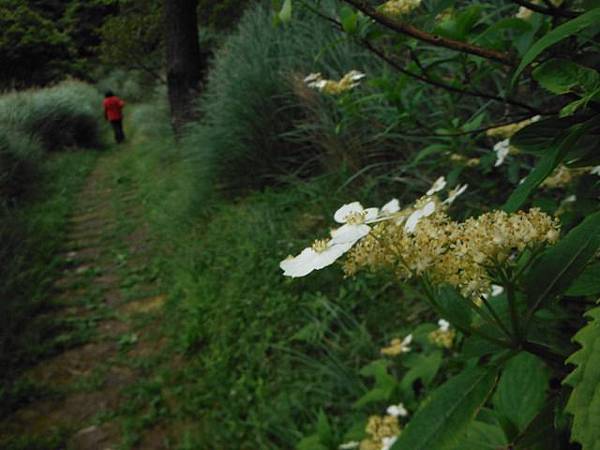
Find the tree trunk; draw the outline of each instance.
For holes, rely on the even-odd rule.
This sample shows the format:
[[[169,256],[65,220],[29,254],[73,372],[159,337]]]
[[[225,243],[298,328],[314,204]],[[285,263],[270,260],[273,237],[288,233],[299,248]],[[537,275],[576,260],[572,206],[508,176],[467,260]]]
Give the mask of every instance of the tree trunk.
[[[204,69],[199,47],[198,36],[197,11],[197,0],[165,0],[164,16],[165,22],[166,44],[167,83],[172,125],[177,135],[184,125],[195,117],[194,103]]]

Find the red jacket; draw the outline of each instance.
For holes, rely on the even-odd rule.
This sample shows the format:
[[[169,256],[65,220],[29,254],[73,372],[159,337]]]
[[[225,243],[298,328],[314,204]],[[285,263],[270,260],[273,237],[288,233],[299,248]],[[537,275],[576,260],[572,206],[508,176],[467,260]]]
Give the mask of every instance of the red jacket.
[[[125,104],[125,102],[116,96],[112,96],[104,99],[103,104],[106,119],[109,121],[116,121],[122,119],[122,110]]]

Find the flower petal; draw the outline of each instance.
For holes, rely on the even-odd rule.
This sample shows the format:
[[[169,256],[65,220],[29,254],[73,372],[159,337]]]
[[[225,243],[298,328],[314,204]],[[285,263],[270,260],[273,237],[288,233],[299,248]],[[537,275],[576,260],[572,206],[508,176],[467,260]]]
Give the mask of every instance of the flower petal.
[[[437,192],[438,192],[445,188],[446,184],[446,182],[445,177],[442,176],[437,179],[432,186],[426,193],[426,195],[430,196]]]
[[[336,211],[334,215],[334,220],[339,223],[345,223],[347,216],[353,213],[363,213],[364,209],[360,202],[354,202],[347,204],[345,204]]]
[[[322,77],[321,73],[311,73],[303,79],[304,83],[310,83],[321,79]]]
[[[314,270],[318,270],[330,265],[334,262],[351,248],[354,242],[348,242],[350,243],[334,244],[332,243],[327,249],[321,252],[318,252],[316,257],[314,261]]]
[[[493,149],[496,153],[497,160],[496,161],[494,167],[500,166],[504,161],[509,152],[510,145],[509,142],[509,138],[499,142],[494,145]]]
[[[400,206],[399,201],[396,197],[383,206],[380,211],[381,215],[390,215],[395,213],[399,211],[400,210]]]
[[[423,217],[427,217],[434,213],[436,209],[436,205],[434,201],[429,201],[422,209],[422,211]]]
[[[448,198],[442,203],[450,205],[461,195],[465,192],[468,187],[468,184],[465,184],[461,186],[458,186],[453,190],[450,192]]]
[[[280,262],[280,267],[284,272],[284,276],[295,277],[302,277],[307,275],[315,269],[314,263],[317,253],[310,247],[303,250],[300,254],[294,257],[289,257]]]
[[[366,224],[377,219],[379,215],[379,208],[377,208],[371,207],[373,208],[368,208],[364,210],[365,216],[364,216]]]
[[[371,228],[367,225],[363,224],[345,224],[339,228],[331,231],[332,244],[340,244],[351,243],[353,244],[363,237],[370,233]]]
[[[412,233],[414,232],[418,223],[423,216],[423,211],[419,209],[415,211],[410,215],[406,221],[404,228],[405,232]]]

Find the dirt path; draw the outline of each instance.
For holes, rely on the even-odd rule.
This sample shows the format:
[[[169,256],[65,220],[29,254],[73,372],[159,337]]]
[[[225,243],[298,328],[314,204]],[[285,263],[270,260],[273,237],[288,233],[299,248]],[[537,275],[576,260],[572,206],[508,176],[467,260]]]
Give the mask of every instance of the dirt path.
[[[54,354],[24,373],[21,382],[35,386],[36,395],[12,414],[0,421],[0,449],[56,449],[93,450],[134,448],[145,449],[170,448],[167,432],[152,430],[145,435],[128,437],[120,420],[123,410],[131,408],[132,392],[152,372],[148,362],[161,351],[164,341],[160,334],[159,320],[165,297],[157,290],[156,273],[151,263],[154,247],[149,235],[136,189],[130,179],[118,177],[116,167],[125,148],[100,157],[96,167],[80,193],[69,224],[68,236],[60,257],[64,267],[51,295],[51,312],[35,319],[35,324],[61,331],[52,335]]]

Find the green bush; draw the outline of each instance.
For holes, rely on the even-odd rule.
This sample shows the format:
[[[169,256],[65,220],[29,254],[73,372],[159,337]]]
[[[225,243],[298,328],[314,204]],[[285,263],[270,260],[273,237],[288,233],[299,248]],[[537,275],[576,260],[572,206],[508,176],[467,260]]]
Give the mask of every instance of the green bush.
[[[321,71],[331,77],[340,77],[351,67],[365,70],[381,66],[372,55],[349,42],[342,42],[334,46],[329,44],[335,37],[335,31],[325,20],[309,15],[304,20],[278,27],[273,25],[271,12],[267,7],[257,6],[246,13],[235,31],[216,54],[205,92],[199,102],[203,120],[189,128],[185,144],[191,160],[196,161],[202,183],[215,184],[239,192],[275,184],[285,175],[312,175],[319,169],[322,147],[314,133],[306,133],[302,136],[284,137],[299,124],[312,119],[298,100],[298,85],[308,72]],[[343,143],[339,142],[339,153],[343,153]],[[331,108],[325,104],[318,108]]]
[[[21,198],[26,194],[31,187],[32,183],[39,174],[39,162],[43,152],[41,146],[37,140],[31,136],[23,134],[17,131],[5,129],[0,129],[0,204],[4,207],[8,207],[15,204]]]
[[[72,147],[93,148],[101,146],[100,121],[102,112],[101,105],[102,98],[98,92],[90,85],[77,81],[66,81],[52,87],[44,89],[11,92],[0,97],[0,124],[4,127],[16,130],[24,134],[35,136],[40,142],[45,151],[53,151],[66,147]]]

